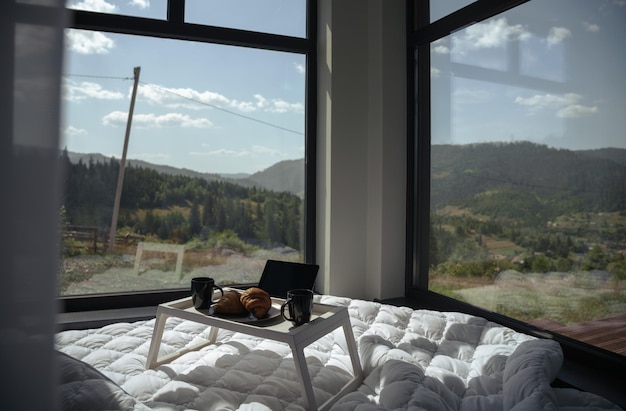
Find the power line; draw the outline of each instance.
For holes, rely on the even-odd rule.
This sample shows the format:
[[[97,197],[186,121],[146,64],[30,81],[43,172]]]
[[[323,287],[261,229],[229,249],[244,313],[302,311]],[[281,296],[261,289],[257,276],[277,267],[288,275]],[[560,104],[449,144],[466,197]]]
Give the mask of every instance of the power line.
[[[299,135],[304,135],[304,133],[262,120],[256,118],[232,111],[216,105],[198,100],[181,94],[157,85],[140,81],[141,84],[146,86],[155,88],[162,91],[193,102],[197,104],[206,106],[244,119],[266,125],[280,130]],[[76,77],[87,78],[102,79],[125,80],[133,80],[133,77],[124,77],[108,76],[96,75],[74,74],[64,74],[65,77]]]
[[[120,77],[110,76],[94,75],[74,74],[63,74],[63,76],[68,77],[74,77],[91,78],[104,79],[125,80],[134,80],[134,77]]]
[[[290,129],[271,123],[248,116],[238,113],[232,111],[218,106],[210,103],[205,102],[174,92],[158,85],[141,82],[144,85],[158,89],[184,99],[194,102],[198,104],[207,106],[220,111],[243,118],[248,120],[253,121],[269,126],[285,131],[299,135],[303,135],[303,133],[295,130]]]

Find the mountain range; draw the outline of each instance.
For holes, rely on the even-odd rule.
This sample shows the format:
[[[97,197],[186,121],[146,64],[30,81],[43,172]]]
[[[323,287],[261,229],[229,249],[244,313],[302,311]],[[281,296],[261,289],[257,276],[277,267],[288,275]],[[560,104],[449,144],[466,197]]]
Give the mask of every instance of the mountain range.
[[[127,160],[127,167],[139,167],[154,170],[164,174],[199,178],[211,181],[225,181],[247,187],[256,187],[279,192],[283,191],[303,196],[304,192],[304,159],[281,161],[261,171],[251,174],[242,173],[232,174],[204,173],[184,168],[156,164],[140,160]],[[113,157],[108,157],[98,153],[85,153],[67,152],[69,158],[72,163],[82,162],[87,164],[91,161],[95,163],[100,162],[118,161]]]
[[[465,145],[433,145],[431,153],[431,205],[436,208],[452,205],[469,208],[478,214],[511,218],[523,216],[528,220],[542,221],[540,217],[548,218],[566,213],[600,211],[626,211],[626,149],[610,148],[577,151],[555,148],[528,142],[511,143],[489,143]]]
[[[626,209],[626,149],[606,148],[591,150],[576,150],[559,149],[528,142],[488,143],[462,145],[433,145],[431,151],[431,204],[436,207],[454,204],[481,203],[485,208],[489,203],[519,201],[523,198],[523,202],[536,201],[552,203],[565,211],[576,208],[580,211],[588,211],[594,209]],[[250,187],[254,186],[274,191],[284,191],[303,196],[304,190],[304,159],[282,161],[254,174],[219,174],[203,173],[187,169],[155,164],[139,160],[128,160],[128,166],[152,169],[165,174],[202,178],[211,181],[219,180]],[[93,152],[88,154],[67,152],[71,162],[107,162],[113,159]]]

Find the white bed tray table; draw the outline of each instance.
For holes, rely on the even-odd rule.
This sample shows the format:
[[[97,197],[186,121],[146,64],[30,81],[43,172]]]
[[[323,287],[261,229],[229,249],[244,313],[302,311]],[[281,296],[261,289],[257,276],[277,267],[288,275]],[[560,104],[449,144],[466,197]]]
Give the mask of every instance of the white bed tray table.
[[[272,340],[287,343],[292,351],[295,367],[299,377],[304,398],[310,410],[327,410],[342,396],[351,391],[355,390],[363,381],[363,373],[351,325],[347,307],[315,303],[310,323],[295,328],[291,322],[282,320],[273,321],[268,325],[234,321],[226,318],[208,315],[195,309],[192,304],[191,297],[181,299],[159,305],[157,309],[155,325],[147,359],[146,368],[152,368],[170,361],[188,352],[196,350],[204,346],[215,343],[219,328]],[[311,380],[304,354],[304,348],[331,332],[341,326],[344,333],[353,371],[353,377],[341,388],[339,392],[329,399],[318,408],[314,394]],[[186,348],[158,359],[159,351],[166,321],[168,317],[176,317],[205,324],[211,326],[208,342]],[[272,303],[273,307],[280,307],[284,300],[273,298]]]

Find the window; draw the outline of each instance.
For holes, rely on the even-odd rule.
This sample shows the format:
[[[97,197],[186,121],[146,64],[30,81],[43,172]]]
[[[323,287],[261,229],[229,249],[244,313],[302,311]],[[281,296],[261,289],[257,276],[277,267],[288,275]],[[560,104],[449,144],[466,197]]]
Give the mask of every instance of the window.
[[[73,2],[75,22],[66,32],[66,61],[63,78],[64,119],[60,158],[67,170],[61,222],[63,265],[59,270],[59,295],[68,296],[155,291],[188,288],[192,276],[212,276],[219,285],[256,283],[267,259],[310,262],[314,253],[309,226],[314,224],[313,208],[306,203],[314,200],[310,170],[305,169],[305,157],[312,154],[314,118],[306,91],[315,70],[306,69],[314,60],[314,44],[306,39],[306,18],[291,23],[303,36],[299,39],[215,27],[115,15],[128,13],[129,2]],[[237,6],[228,1],[188,2],[194,16],[209,15],[231,16],[237,14]],[[169,1],[166,9],[164,2],[130,2],[142,6],[143,16],[152,16],[151,7],[162,8],[175,21],[186,2]],[[301,1],[288,10],[306,16],[307,4]],[[271,16],[279,23],[285,19],[279,6]]]
[[[624,338],[606,331],[623,328],[626,318],[626,154],[623,73],[626,68],[626,53],[621,45],[626,38],[626,7],[622,1],[534,1],[509,3],[508,11],[490,10],[485,2],[478,1],[456,26],[423,24],[416,34],[418,72],[429,74],[429,83],[418,82],[417,119],[417,158],[425,159],[417,181],[421,184],[420,194],[430,202],[418,204],[418,226],[428,226],[427,234],[417,238],[419,265],[411,282],[416,286],[624,356],[626,352]]]
[[[476,0],[456,0],[454,1],[435,1],[431,3],[430,16],[430,21],[435,21],[470,4]]]
[[[104,0],[67,0],[66,7],[70,9],[87,11],[100,13],[124,15],[151,18],[165,20],[167,15],[167,0],[138,0],[126,1]]]
[[[306,9],[304,0],[229,0],[229,8],[223,7],[223,0],[186,0],[185,20],[190,23],[195,23],[268,33],[300,37],[306,37]]]

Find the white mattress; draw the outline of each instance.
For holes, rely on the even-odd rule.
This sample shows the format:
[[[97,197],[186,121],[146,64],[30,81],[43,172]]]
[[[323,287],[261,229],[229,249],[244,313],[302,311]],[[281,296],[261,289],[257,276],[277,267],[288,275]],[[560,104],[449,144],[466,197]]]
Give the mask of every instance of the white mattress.
[[[591,409],[620,409],[609,402],[593,394],[572,390],[557,390],[550,387],[562,363],[562,352],[555,341],[539,340],[475,316],[457,313],[419,310],[333,296],[315,296],[318,302],[347,306],[366,379],[358,390],[345,396],[334,405],[335,410],[385,410],[389,409],[462,410],[504,410],[571,409]],[[98,371],[115,386],[119,387],[126,401],[118,409],[193,410],[305,410],[290,348],[285,344],[220,330],[216,344],[186,354],[153,370],[144,369],[155,320],[132,323],[118,323],[97,329],[64,331],[56,336],[57,349]],[[317,402],[321,404],[337,392],[350,378],[352,369],[342,330],[338,329],[309,346],[305,351]],[[208,340],[209,326],[169,317],[164,333],[160,356]],[[89,403],[89,396],[75,386],[69,393]]]

